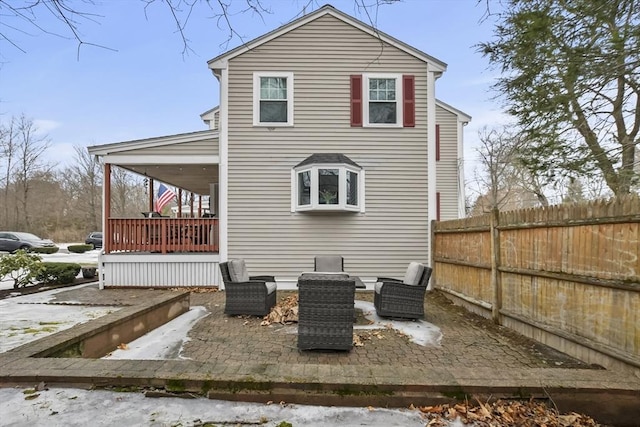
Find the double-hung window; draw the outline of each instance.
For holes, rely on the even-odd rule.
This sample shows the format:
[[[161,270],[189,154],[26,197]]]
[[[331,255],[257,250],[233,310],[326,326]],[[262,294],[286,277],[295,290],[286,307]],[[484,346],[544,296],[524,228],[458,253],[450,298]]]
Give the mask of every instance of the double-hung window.
[[[365,97],[364,118],[364,122],[365,126],[393,127],[402,127],[402,76],[394,74],[365,74],[363,80],[363,92]]]
[[[294,91],[293,82],[293,73],[283,72],[254,72],[253,95],[254,102],[253,121],[254,126],[267,126],[271,127],[282,126],[293,126],[293,95]]]

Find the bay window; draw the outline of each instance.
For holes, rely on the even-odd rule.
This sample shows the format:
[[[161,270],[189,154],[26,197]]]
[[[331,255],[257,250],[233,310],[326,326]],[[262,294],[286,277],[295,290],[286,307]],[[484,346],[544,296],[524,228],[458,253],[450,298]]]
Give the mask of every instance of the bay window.
[[[317,210],[322,211],[343,211],[364,212],[364,172],[361,167],[343,155],[323,154],[315,154],[292,169],[292,212]]]

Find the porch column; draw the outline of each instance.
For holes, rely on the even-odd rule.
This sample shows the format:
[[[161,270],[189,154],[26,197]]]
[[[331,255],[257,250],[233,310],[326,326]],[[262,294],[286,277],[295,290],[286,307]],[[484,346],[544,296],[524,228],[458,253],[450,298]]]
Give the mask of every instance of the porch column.
[[[110,253],[111,249],[112,235],[109,222],[111,209],[110,208],[110,196],[111,190],[110,186],[111,182],[111,163],[105,163],[104,166],[103,198],[103,232],[104,230],[103,239],[104,253]]]
[[[178,198],[177,196],[178,206],[177,217],[180,218],[182,217],[182,189],[180,188],[178,188]]]
[[[103,208],[102,222],[103,240],[103,253],[107,254],[111,252],[113,234],[110,225],[110,218],[111,208],[110,203],[111,195],[110,197],[111,190],[110,186],[111,182],[111,164],[106,162],[105,162],[103,172],[102,198]],[[98,258],[98,277],[99,289],[104,289],[104,272],[103,265],[101,261],[102,255],[100,254]]]

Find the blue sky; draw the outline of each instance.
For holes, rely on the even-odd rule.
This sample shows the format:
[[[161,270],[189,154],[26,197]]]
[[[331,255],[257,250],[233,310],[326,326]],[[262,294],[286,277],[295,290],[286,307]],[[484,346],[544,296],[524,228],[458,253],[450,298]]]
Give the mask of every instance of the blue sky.
[[[80,25],[83,40],[110,48],[106,49],[86,45],[81,47],[79,57],[77,40],[43,33],[19,23],[4,21],[10,25],[19,25],[31,34],[9,33],[3,29],[26,54],[1,40],[0,45],[0,122],[22,113],[33,119],[42,132],[48,134],[55,149],[49,151],[49,160],[63,164],[73,158],[73,146],[85,146],[207,129],[198,115],[219,103],[219,84],[207,67],[206,61],[238,45],[241,40],[235,39],[226,45],[228,30],[218,28],[213,12],[203,5],[195,9],[185,30],[193,52],[182,56],[182,43],[166,5],[153,3],[145,12],[143,2],[136,0],[99,0],[88,10],[102,16]],[[373,19],[379,29],[447,63],[449,69],[436,83],[436,97],[472,116],[473,120],[465,129],[465,161],[472,163],[478,128],[503,120],[490,88],[495,72],[488,69],[488,61],[476,52],[475,44],[491,39],[492,22],[480,22],[487,4],[474,0],[406,0],[399,3],[381,6]],[[296,18],[308,0],[261,0],[273,13],[260,16],[251,13],[237,14],[231,17],[234,29],[248,41]],[[365,22],[370,18],[356,11],[353,0],[334,0],[329,4]],[[50,16],[43,14],[37,20],[40,26],[68,35],[64,28]],[[244,0],[234,0],[236,7],[244,5]],[[325,1],[314,3],[315,8],[322,6]],[[78,8],[88,8],[80,2]]]

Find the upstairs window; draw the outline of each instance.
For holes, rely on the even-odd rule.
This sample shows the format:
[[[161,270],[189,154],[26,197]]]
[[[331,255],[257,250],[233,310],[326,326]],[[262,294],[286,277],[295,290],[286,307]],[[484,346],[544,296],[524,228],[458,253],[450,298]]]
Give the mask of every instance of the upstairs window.
[[[292,212],[317,210],[324,211],[345,211],[364,212],[364,172],[361,167],[342,154],[314,154],[296,166],[292,173]]]
[[[253,121],[254,126],[267,126],[271,127],[280,126],[293,126],[293,73],[272,72],[254,73],[254,114]]]
[[[363,74],[364,98],[364,126],[393,127],[402,127],[402,75],[380,74]]]
[[[391,74],[364,74],[360,75],[351,75],[351,127],[415,127],[415,76],[411,75]]]

